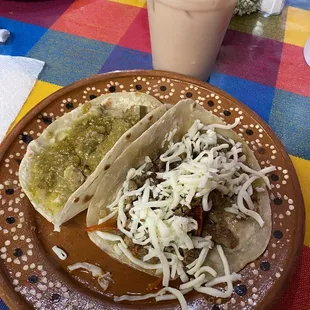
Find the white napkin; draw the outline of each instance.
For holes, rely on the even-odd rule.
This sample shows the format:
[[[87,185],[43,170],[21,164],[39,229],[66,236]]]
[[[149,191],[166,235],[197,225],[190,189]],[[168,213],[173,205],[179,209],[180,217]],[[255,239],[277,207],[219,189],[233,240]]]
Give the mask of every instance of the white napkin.
[[[23,57],[6,56],[0,55],[0,142],[1,142],[11,124],[15,119],[35,84],[37,78],[45,63],[39,60]]]

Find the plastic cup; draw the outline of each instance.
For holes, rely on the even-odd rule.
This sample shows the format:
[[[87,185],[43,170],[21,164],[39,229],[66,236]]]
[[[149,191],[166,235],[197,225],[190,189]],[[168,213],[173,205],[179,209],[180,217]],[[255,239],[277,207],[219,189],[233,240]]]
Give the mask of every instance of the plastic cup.
[[[149,24],[150,30],[153,64],[154,69],[171,71],[194,77],[202,80],[206,80],[212,71],[225,34],[234,10],[237,0],[147,0]]]

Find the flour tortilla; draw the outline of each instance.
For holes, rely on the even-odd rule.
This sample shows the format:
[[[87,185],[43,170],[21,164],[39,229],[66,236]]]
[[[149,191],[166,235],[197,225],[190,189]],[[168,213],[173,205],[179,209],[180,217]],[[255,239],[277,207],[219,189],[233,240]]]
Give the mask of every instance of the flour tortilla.
[[[175,141],[179,141],[197,118],[205,125],[214,124],[224,124],[222,120],[191,100],[182,100],[172,108],[136,140],[121,154],[104,175],[96,192],[91,202],[87,215],[87,227],[97,225],[100,217],[102,217],[102,212],[110,213],[111,211],[105,207],[115,200],[117,194],[126,178],[127,173],[130,168],[136,168],[144,163],[145,156],[149,156],[152,160],[159,151],[163,152],[162,145],[166,135],[174,129],[178,129],[175,135]],[[271,210],[269,198],[265,186],[261,185],[266,190],[258,195],[258,200],[259,204],[258,211],[266,224],[261,228],[254,219],[249,218],[245,221],[241,221],[233,227],[228,227],[239,237],[239,243],[237,247],[233,249],[223,248],[229,264],[231,272],[237,272],[243,268],[247,263],[251,262],[260,256],[265,249],[269,241],[271,232]],[[91,240],[104,251],[112,257],[119,261],[139,270],[152,275],[160,276],[160,270],[146,270],[132,263],[124,254],[118,255],[113,248],[115,242],[103,240],[94,231],[88,233]],[[260,170],[260,167],[254,155],[245,142],[232,130],[215,129],[218,133],[227,138],[232,138],[235,142],[240,141],[243,145],[243,150],[247,158],[247,165],[256,170]],[[207,257],[205,264],[214,268],[218,273],[218,275],[224,275],[224,271],[219,254],[214,248]]]
[[[35,209],[50,222],[54,224],[56,230],[59,230],[59,226],[87,208],[90,202],[90,199],[98,185],[100,178],[104,173],[105,167],[111,165],[122,152],[140,135],[163,115],[168,110],[169,106],[161,104],[158,100],[151,96],[141,93],[116,93],[103,95],[89,102],[91,107],[102,106],[108,110],[125,111],[133,106],[146,106],[149,113],[135,125],[121,136],[121,137],[104,157],[95,170],[77,190],[72,193],[62,210],[53,213],[46,205],[44,196],[35,199],[34,191],[30,187],[31,174],[30,169],[34,162],[37,154],[52,143],[54,138],[56,139],[63,131],[68,129],[74,121],[79,119],[83,114],[83,106],[78,107],[71,112],[64,115],[49,125],[37,139],[32,141],[28,146],[27,151],[21,163],[19,171],[19,177],[22,188],[30,200]]]

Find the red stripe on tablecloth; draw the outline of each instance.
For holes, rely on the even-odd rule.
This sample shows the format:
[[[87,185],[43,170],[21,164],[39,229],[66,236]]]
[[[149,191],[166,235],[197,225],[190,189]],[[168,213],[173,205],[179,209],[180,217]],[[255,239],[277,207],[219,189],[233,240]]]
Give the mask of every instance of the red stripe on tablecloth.
[[[282,309],[291,310],[310,310],[310,247],[304,246],[300,262],[297,267],[296,272],[291,280],[287,290],[283,295],[279,303],[275,308],[275,310],[284,310]]]

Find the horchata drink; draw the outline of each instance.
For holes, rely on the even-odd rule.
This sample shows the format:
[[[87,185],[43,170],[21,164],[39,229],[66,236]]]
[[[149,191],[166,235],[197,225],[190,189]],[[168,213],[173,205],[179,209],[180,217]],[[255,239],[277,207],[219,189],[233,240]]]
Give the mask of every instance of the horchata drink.
[[[237,0],[147,0],[153,62],[154,69],[166,70],[184,74],[204,80],[208,78],[215,64],[216,59],[235,7]]]

